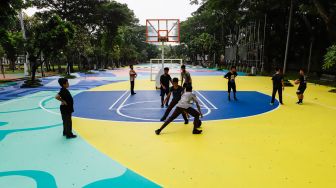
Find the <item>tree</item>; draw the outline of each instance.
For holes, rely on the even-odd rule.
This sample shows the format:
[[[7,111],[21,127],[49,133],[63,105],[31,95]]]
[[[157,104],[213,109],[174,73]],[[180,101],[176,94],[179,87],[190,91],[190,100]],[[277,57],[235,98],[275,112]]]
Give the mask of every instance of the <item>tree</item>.
[[[5,54],[5,52],[2,46],[0,44],[0,65],[1,73],[3,74],[3,78],[5,78],[5,74],[3,65],[2,58]]]
[[[4,50],[7,56],[6,56],[10,61],[11,65],[11,69],[13,70],[14,73],[15,68],[15,64],[17,59],[19,55],[24,54],[24,40],[22,36],[22,34],[23,33],[14,31],[12,32],[7,32],[5,36],[4,35],[3,44]]]
[[[195,49],[196,55],[199,54],[202,58],[202,66],[206,67],[205,63],[206,55],[210,55],[214,48],[213,48],[215,44],[215,40],[214,40],[213,36],[207,33],[202,33],[202,34],[194,38],[191,42],[192,45],[191,46]]]
[[[5,37],[7,32],[14,27],[17,19],[18,12],[24,5],[22,0],[1,0],[0,3],[0,13],[1,11],[0,18],[0,44],[3,40],[3,37]]]
[[[42,53],[47,57],[54,57],[59,55],[65,48],[69,43],[69,42],[73,37],[75,30],[70,22],[62,21],[60,17],[55,15],[46,21],[41,20],[31,27],[28,36],[27,46],[27,50],[29,54],[29,60],[31,64],[31,80],[24,85],[24,87],[29,86],[39,86],[35,81],[35,76],[37,68],[44,62],[41,58]]]
[[[2,0],[0,3],[0,46],[2,46],[7,56],[10,60],[12,68],[14,72],[16,58],[23,47],[23,45],[22,34],[20,37],[20,33],[15,30],[15,27],[18,21],[17,16],[19,10],[24,7],[24,4],[22,0]]]
[[[233,46],[245,48],[239,44],[239,37],[244,33],[244,29],[251,23],[256,23],[258,29],[259,41],[262,41],[263,47],[263,51],[262,55],[266,70],[271,71],[274,66],[278,66],[282,64],[284,58],[287,32],[288,26],[288,22],[291,0],[280,1],[276,0],[242,1],[244,0],[191,0],[190,3],[201,3],[200,8],[185,22],[181,24],[181,33],[186,32],[181,40],[186,43],[192,40],[193,36],[197,36],[201,33],[207,33],[213,35],[219,48],[215,50],[222,54],[226,46]],[[321,71],[321,63],[327,47],[336,42],[336,19],[334,19],[336,12],[336,1],[308,0],[294,0],[291,38],[288,50],[288,67],[292,69],[297,69],[300,67],[312,68],[313,71]],[[187,43],[189,50],[193,50]]]
[[[328,48],[327,52],[324,57],[324,60],[323,69],[326,70],[330,69],[336,65],[336,45],[332,45],[332,46]]]

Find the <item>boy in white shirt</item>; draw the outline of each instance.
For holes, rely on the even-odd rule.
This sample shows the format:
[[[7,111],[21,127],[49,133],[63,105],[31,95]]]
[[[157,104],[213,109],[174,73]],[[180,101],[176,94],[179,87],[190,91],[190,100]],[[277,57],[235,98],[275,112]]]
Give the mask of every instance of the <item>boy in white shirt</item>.
[[[133,66],[134,65],[130,65],[130,69],[129,73],[130,77],[131,93],[131,95],[135,95],[136,93],[134,92],[135,78],[137,77],[137,73],[134,71]]]
[[[200,119],[200,117],[202,118],[203,116],[197,99],[195,94],[192,93],[192,85],[191,87],[190,85],[186,87],[186,91],[182,96],[179,102],[177,103],[175,111],[173,113],[168,119],[161,127],[161,128],[155,131],[155,132],[158,136],[164,128],[175,119],[182,113],[186,112],[194,117],[194,123],[193,121],[194,126],[192,134],[201,134],[202,132],[202,130],[198,130],[202,123]],[[191,101],[194,101],[197,107],[198,111],[197,111],[193,108],[192,107]]]

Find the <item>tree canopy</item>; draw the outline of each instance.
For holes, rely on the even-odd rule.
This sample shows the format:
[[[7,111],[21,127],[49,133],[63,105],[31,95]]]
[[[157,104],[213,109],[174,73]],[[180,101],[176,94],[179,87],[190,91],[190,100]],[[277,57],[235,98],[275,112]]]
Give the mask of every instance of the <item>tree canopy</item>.
[[[290,7],[292,1],[294,12],[292,22],[292,30],[289,43],[289,69],[307,68],[317,72],[321,71],[322,65],[327,48],[336,43],[336,19],[334,19],[336,11],[336,1],[310,0],[287,0],[283,1],[271,0],[252,1],[238,0],[192,0],[189,2],[201,5],[199,9],[186,21],[181,24],[182,42],[188,44],[194,43],[198,36],[204,33],[214,36],[216,47],[211,50],[208,54],[210,55],[214,53],[218,54],[214,62],[219,61],[220,54],[225,54],[226,49],[236,45],[237,57],[240,58],[240,50],[246,50],[248,55],[255,51],[247,49],[237,49],[249,44],[243,41],[249,41],[247,32],[252,25],[254,25],[255,35],[254,43],[261,45],[262,56],[265,67],[270,72],[274,66],[282,66],[285,54],[286,40]],[[200,53],[189,47],[189,55],[193,56]],[[329,55],[332,53],[329,49]]]

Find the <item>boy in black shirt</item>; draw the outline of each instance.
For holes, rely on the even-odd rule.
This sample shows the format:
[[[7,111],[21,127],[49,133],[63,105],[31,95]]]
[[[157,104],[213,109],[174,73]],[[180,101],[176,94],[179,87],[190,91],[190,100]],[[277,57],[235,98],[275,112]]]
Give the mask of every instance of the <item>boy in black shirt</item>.
[[[300,69],[299,75],[300,73],[299,79],[295,80],[295,84],[299,84],[299,86],[296,93],[298,97],[299,102],[298,100],[297,104],[301,105],[303,103],[304,93],[306,89],[307,85],[306,76],[304,74],[304,70],[302,69]]]
[[[59,78],[58,82],[61,87],[60,91],[59,92],[55,97],[57,100],[61,101],[60,109],[62,117],[63,123],[63,136],[66,136],[67,139],[76,138],[77,136],[72,133],[72,121],[71,117],[73,112],[74,112],[73,103],[73,99],[68,89],[67,88],[69,87],[69,83],[67,79],[63,78]]]
[[[231,71],[227,73],[224,77],[224,78],[228,79],[228,98],[229,102],[231,100],[230,96],[231,90],[232,88],[234,95],[234,100],[237,100],[236,93],[236,86],[235,79],[237,76],[238,75],[236,71],[236,67],[234,66],[232,66],[230,70]]]
[[[160,83],[161,87],[160,88],[161,92],[160,97],[161,95],[161,107],[163,107],[165,103],[166,105],[166,107],[168,107],[169,97],[167,101],[166,99],[166,102],[164,102],[164,98],[166,94],[168,97],[169,90],[169,86],[172,81],[171,76],[167,73],[169,73],[169,69],[170,68],[166,67],[164,69],[164,73],[165,74],[161,75],[160,79]]]
[[[183,88],[186,88],[188,86],[192,86],[192,81],[190,73],[186,70],[186,66],[184,65],[182,65],[181,68],[181,86],[182,84]]]
[[[161,121],[165,121],[171,111],[176,105],[179,102],[184,91],[184,88],[178,85],[178,78],[173,78],[173,86],[170,88],[169,93],[164,102],[168,101],[171,95],[173,95],[173,98],[168,107],[164,115],[160,120]],[[184,117],[185,124],[188,124],[188,119],[185,113],[182,113],[183,119]]]
[[[283,104],[282,97],[282,92],[284,89],[284,82],[282,74],[280,72],[280,68],[276,68],[276,74],[275,74],[272,76],[273,86],[272,99],[270,104],[273,105],[275,100],[275,96],[277,92],[278,92],[280,104],[284,105]]]

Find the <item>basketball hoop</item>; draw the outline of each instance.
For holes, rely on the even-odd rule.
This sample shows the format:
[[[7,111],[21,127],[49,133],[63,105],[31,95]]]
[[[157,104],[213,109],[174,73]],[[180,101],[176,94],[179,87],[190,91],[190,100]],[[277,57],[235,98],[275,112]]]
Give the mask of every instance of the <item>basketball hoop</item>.
[[[167,42],[168,43],[179,43],[180,41],[180,23],[179,19],[147,19],[146,22],[146,42],[151,43]]]
[[[159,42],[168,42],[168,37],[164,36],[160,36],[158,39]]]

